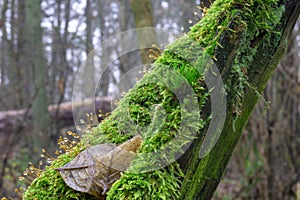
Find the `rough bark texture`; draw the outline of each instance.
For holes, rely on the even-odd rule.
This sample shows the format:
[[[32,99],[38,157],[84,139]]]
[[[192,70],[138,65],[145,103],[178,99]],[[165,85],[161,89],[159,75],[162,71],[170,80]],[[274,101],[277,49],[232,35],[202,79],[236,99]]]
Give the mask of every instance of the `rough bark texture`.
[[[272,74],[285,50],[288,37],[300,12],[300,2],[296,0],[289,0],[285,1],[273,0],[264,1],[260,0],[247,1],[239,0],[216,0],[205,17],[193,27],[188,35],[179,39],[175,43],[168,46],[162,55],[158,58],[153,67],[133,89],[129,91],[119,103],[115,111],[96,128],[86,134],[83,140],[93,145],[105,142],[122,143],[136,134],[140,134],[144,139],[137,157],[130,167],[112,187],[107,194],[107,199],[208,199],[212,197],[252,110],[268,80]],[[210,103],[207,97],[210,93],[205,88],[204,75],[195,69],[202,62],[203,52],[214,58],[224,81],[227,94],[228,102],[225,123],[220,137],[210,154],[199,160],[199,151],[206,133],[206,127],[210,109]],[[60,167],[73,158],[83,148],[81,143],[81,149],[76,149],[69,155],[62,154],[40,177],[35,180],[25,194],[25,199],[40,198],[52,198],[56,199],[76,197],[82,199],[88,199],[85,194],[77,193],[62,185],[63,181],[55,171],[54,167]],[[182,90],[181,86],[188,83],[195,93],[201,116],[197,121],[193,121],[193,117],[200,114],[196,109],[181,108],[194,102],[190,100],[181,101],[173,92],[187,95],[187,90]],[[188,151],[178,162],[174,162],[168,166],[144,173],[137,173],[162,163],[170,161],[168,156],[176,153],[193,139],[194,140]],[[182,116],[187,117],[193,123],[187,123],[183,129],[178,129],[181,124]],[[162,149],[167,150],[158,160],[151,153]],[[164,113],[159,109],[163,107],[166,113],[165,119],[160,117]],[[178,73],[186,79],[184,80],[176,76]]]
[[[284,13],[280,19],[280,23],[275,26],[273,32],[268,38],[264,32],[262,32],[252,40],[248,48],[252,48],[258,44],[257,52],[254,54],[247,71],[248,81],[253,88],[246,87],[238,116],[232,111],[232,107],[228,107],[225,125],[217,143],[208,156],[199,160],[199,150],[202,144],[199,139],[193,142],[193,146],[187,154],[182,158],[181,163],[188,163],[184,168],[186,176],[181,189],[181,199],[211,199],[217,186],[221,179],[224,171],[241,136],[243,128],[246,124],[251,113],[259,97],[255,92],[262,92],[285,51],[288,38],[299,15],[300,9],[300,1],[293,1],[279,2],[277,6],[271,9],[278,9],[284,5],[285,9]],[[240,38],[243,33],[242,31],[233,42],[230,38],[232,33],[228,32],[221,36],[220,43],[223,48],[217,48],[214,55],[216,56],[218,68],[224,76],[223,78],[224,82],[231,78],[229,72],[233,66],[232,62],[237,55],[237,50],[243,41]],[[232,25],[234,30],[237,31],[238,26]],[[280,39],[276,40],[276,34],[280,34]],[[254,87],[258,91],[253,91]]]

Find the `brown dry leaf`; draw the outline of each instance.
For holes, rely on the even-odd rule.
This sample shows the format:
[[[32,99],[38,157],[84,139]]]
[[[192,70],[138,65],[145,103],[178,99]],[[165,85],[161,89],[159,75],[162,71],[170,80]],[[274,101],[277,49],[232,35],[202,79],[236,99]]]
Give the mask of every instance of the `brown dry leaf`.
[[[118,146],[111,144],[101,144],[93,146],[83,151],[74,158],[73,160],[62,167],[57,169],[60,173],[66,184],[73,189],[81,192],[85,192],[98,197],[99,198],[103,198],[108,189],[110,189],[113,183],[120,178],[121,174],[120,173],[128,168],[131,162],[134,158],[138,149],[139,149],[142,141],[142,137],[138,135]]]

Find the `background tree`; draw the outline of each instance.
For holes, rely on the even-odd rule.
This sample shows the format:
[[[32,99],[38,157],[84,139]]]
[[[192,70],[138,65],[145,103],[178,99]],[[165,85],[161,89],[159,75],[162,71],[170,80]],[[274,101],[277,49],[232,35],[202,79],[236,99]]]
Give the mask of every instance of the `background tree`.
[[[49,146],[50,135],[48,125],[50,122],[48,113],[47,86],[47,82],[48,72],[46,64],[42,39],[41,16],[42,18],[41,5],[40,7],[41,0],[35,0],[31,1],[24,1],[25,11],[25,20],[23,33],[25,38],[24,45],[24,52],[21,54],[26,57],[26,61],[23,66],[24,70],[24,75],[27,79],[31,78],[25,75],[31,74],[32,80],[33,78],[33,83],[28,83],[33,86],[29,94],[33,97],[26,97],[26,99],[33,98],[32,106],[33,118],[34,133],[31,138],[36,153],[40,149]],[[29,52],[28,49],[33,49]]]
[[[136,28],[150,27],[154,27],[154,21],[153,16],[152,5],[150,0],[146,0],[143,2],[143,6],[140,5],[140,1],[136,0],[131,0],[131,5],[133,13],[135,25]],[[138,31],[138,36],[139,40],[138,45],[139,43],[140,47],[146,46],[150,46],[153,44],[157,43],[156,34],[157,33],[153,30],[147,30],[139,32]],[[149,56],[151,48],[147,49],[142,48],[141,51],[141,59],[143,64],[146,64],[153,63],[154,59]],[[147,37],[146,38],[143,36],[147,35]]]

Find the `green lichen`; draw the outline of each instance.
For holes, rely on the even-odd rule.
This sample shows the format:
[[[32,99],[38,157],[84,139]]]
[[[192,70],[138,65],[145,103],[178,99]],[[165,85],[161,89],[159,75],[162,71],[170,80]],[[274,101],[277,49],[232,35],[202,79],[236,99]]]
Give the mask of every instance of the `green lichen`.
[[[239,37],[240,42],[229,79],[225,84],[233,111],[237,116],[246,86],[251,87],[248,82],[247,71],[256,52],[261,37],[266,37],[273,40],[279,40],[280,35],[276,38],[270,38],[273,29],[279,22],[283,9],[272,9],[277,6],[278,0],[216,0],[209,10],[207,14],[199,23],[192,27],[188,35],[178,40],[173,44],[168,46],[162,55],[158,58],[153,67],[134,88],[127,93],[123,99],[118,102],[118,106],[107,119],[85,135],[81,144],[88,143],[92,145],[107,142],[119,144],[140,133],[144,139],[143,143],[136,160],[133,161],[130,167],[113,186],[107,194],[107,199],[177,199],[180,194],[181,181],[184,177],[178,163],[174,162],[166,167],[143,173],[137,173],[158,162],[157,158],[153,158],[146,153],[157,151],[164,148],[169,148],[173,154],[177,152],[194,138],[204,136],[200,130],[205,126],[208,119],[201,117],[186,126],[183,130],[179,130],[182,115],[192,118],[201,115],[201,111],[207,100],[209,93],[205,88],[203,73],[204,69],[203,56],[207,54],[214,58],[215,48],[222,48],[219,41],[223,34],[230,33],[233,41]],[[24,199],[45,199],[49,197],[53,199],[92,199],[92,197],[72,190],[65,185],[62,179],[54,169],[63,165],[75,157],[80,150],[71,155],[62,155],[48,167],[44,173],[32,183],[24,195]],[[180,86],[186,82],[190,85],[197,97],[188,96],[198,104],[199,111],[187,112],[181,109],[182,105],[192,103],[182,101],[173,93],[180,93],[180,95],[186,95]],[[184,77],[185,81],[175,76],[172,70]],[[160,119],[164,119],[164,123],[161,123]],[[165,163],[171,158],[166,158]]]

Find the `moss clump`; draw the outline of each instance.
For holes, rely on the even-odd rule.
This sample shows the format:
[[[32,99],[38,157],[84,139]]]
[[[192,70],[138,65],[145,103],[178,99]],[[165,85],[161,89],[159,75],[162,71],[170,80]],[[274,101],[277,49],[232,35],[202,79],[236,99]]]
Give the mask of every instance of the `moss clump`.
[[[136,173],[126,173],[122,176],[122,180],[115,183],[114,188],[117,188],[108,192],[108,200],[117,199],[123,200],[132,199],[141,199],[145,200],[160,199],[178,199],[179,195],[180,183],[177,178],[183,176],[183,174],[176,174],[181,169],[174,169],[178,167],[177,163],[172,165],[167,168],[169,169],[163,169],[148,173],[134,174]]]
[[[66,154],[61,154],[58,158],[54,160],[50,166],[47,166],[46,170],[42,172],[40,176],[34,180],[24,194],[23,198],[26,200],[31,200],[54,199],[58,200],[71,199],[78,200],[81,199],[88,199],[92,200],[96,198],[87,194],[78,192],[73,190],[66,185],[63,180],[58,171],[54,170],[60,167],[71,161],[77,154],[84,150],[84,146],[81,144],[79,144]]]
[[[113,186],[108,194],[107,199],[174,199],[179,196],[179,190],[180,180],[183,175],[177,163],[174,163],[164,168],[151,170],[153,166],[158,166],[163,163],[171,163],[175,161],[175,157],[171,156],[178,154],[184,146],[194,139],[198,132],[205,124],[205,120],[201,118],[199,112],[206,101],[208,94],[203,86],[203,77],[187,61],[180,58],[176,58],[171,52],[174,47],[170,46],[166,54],[162,55],[153,68],[119,103],[117,109],[93,131],[85,136],[84,140],[88,141],[92,144],[103,142],[107,140],[119,143],[136,134],[141,134],[144,139],[140,150],[137,159],[133,161],[131,166]],[[195,96],[191,97],[187,90],[182,90],[182,85],[190,85]],[[193,104],[197,105],[197,109],[187,111],[183,108],[189,108],[189,104]],[[186,120],[190,122],[181,128],[182,116]],[[155,152],[163,149],[164,154],[157,154],[155,156],[150,152]],[[144,173],[136,173],[136,172],[148,171]],[[185,96],[185,100],[179,99]],[[172,79],[166,77],[173,77]]]
[[[25,193],[24,198],[29,199],[37,198],[38,199],[50,197],[53,199],[58,199],[62,198],[69,199],[91,199],[91,196],[74,191],[67,187],[60,176],[53,168],[60,167],[74,158],[84,148],[83,144],[88,143],[93,145],[105,142],[111,142],[119,144],[127,140],[137,134],[141,134],[145,139],[139,152],[143,156],[138,156],[128,171],[113,186],[108,195],[107,199],[148,199],[173,199],[179,196],[180,180],[183,176],[178,164],[174,163],[164,168],[149,172],[137,174],[133,172],[140,172],[157,162],[158,164],[163,162],[170,163],[170,159],[176,161],[171,157],[158,159],[150,154],[143,154],[166,148],[171,156],[177,153],[196,136],[198,132],[206,124],[205,119],[200,118],[200,112],[202,107],[205,103],[208,96],[207,92],[203,85],[203,76],[193,67],[192,63],[182,58],[190,56],[192,49],[184,55],[178,56],[175,52],[180,50],[181,47],[180,42],[169,46],[165,54],[161,56],[149,73],[119,102],[116,110],[97,127],[87,133],[83,137],[81,145],[82,149],[74,151],[72,154],[62,155],[49,166],[43,174],[34,181]],[[182,116],[191,123],[185,124],[184,129],[180,129],[182,121]],[[197,109],[189,110],[191,104],[197,105]],[[181,88],[185,85],[189,86],[190,88]],[[196,94],[191,96],[190,92]]]
[[[221,37],[225,35],[230,35],[232,42],[238,39],[239,45],[237,51],[236,49],[237,54],[234,58],[230,73],[230,77],[225,84],[226,90],[228,94],[229,103],[235,116],[239,116],[241,104],[243,100],[244,92],[246,87],[251,88],[259,95],[255,88],[248,82],[248,75],[247,73],[261,42],[264,38],[265,45],[269,45],[273,46],[279,42],[281,37],[280,31],[274,38],[274,31],[280,22],[280,20],[284,11],[284,6],[282,6],[278,9],[278,0],[254,0],[250,1],[240,0],[219,0],[214,3],[209,10],[207,16],[203,19],[191,29],[189,36],[198,41],[205,49],[206,53],[214,57],[215,48],[223,48],[219,42]],[[268,42],[265,41],[267,37]]]

